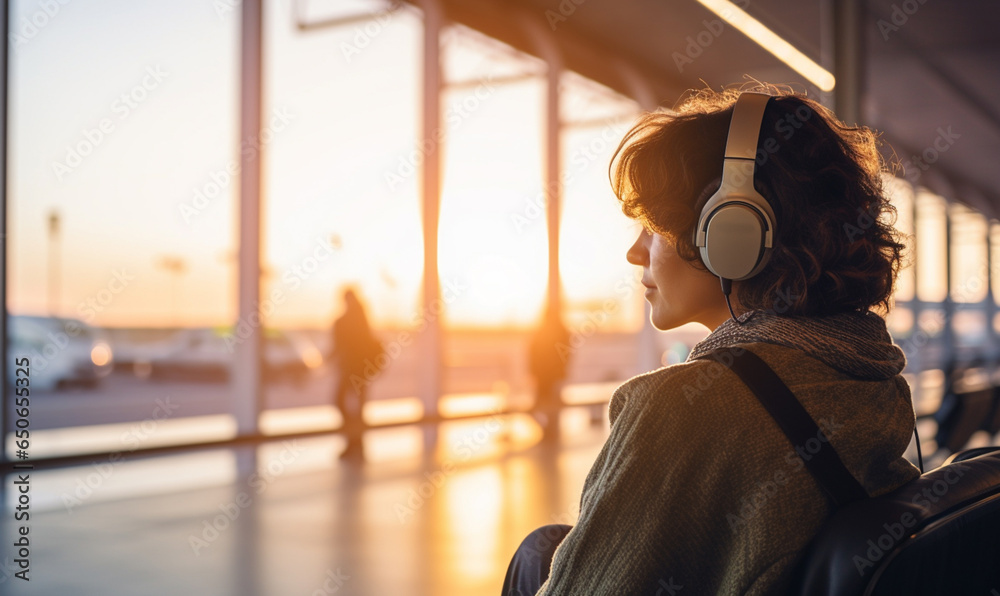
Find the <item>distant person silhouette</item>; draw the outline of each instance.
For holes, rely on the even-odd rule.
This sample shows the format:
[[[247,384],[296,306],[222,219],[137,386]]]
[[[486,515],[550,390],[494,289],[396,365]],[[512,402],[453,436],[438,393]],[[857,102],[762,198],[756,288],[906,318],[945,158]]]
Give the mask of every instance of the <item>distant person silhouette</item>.
[[[363,305],[354,290],[348,289],[343,292],[344,313],[334,322],[332,333],[333,346],[332,361],[338,376],[334,402],[343,416],[343,427],[347,440],[347,446],[341,457],[363,457],[362,432],[364,428],[363,411],[369,385],[380,368],[375,362],[383,352],[382,346],[372,332]],[[355,396],[353,400],[348,400],[348,394]]]
[[[536,417],[543,428],[544,438],[550,440],[558,438],[558,411],[561,406],[561,382],[565,379],[570,355],[569,334],[556,307],[548,306],[541,323],[532,336],[529,347],[529,369],[536,382],[536,398],[534,408]]]

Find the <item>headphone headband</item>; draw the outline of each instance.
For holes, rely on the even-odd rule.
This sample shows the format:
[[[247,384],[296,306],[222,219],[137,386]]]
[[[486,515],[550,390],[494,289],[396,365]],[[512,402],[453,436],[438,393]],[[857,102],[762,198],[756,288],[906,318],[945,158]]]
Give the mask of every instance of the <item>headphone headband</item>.
[[[744,93],[739,96],[734,108],[727,139],[725,154],[725,160],[738,159],[755,160],[761,125],[766,107],[772,96],[758,93]]]

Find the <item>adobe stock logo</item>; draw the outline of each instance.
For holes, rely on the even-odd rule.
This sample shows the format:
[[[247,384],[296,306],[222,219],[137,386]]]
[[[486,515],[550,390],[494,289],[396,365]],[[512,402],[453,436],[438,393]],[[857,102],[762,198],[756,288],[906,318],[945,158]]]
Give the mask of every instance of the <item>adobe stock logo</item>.
[[[892,4],[892,8],[889,20],[882,19],[878,19],[876,23],[880,33],[884,41],[888,41],[891,33],[898,31],[908,22],[910,16],[914,15],[927,0],[905,0],[900,4]]]
[[[558,12],[551,9],[545,10],[545,17],[552,31],[556,31],[558,24],[567,21],[576,11],[577,7],[583,4],[587,0],[561,0],[558,5]]]
[[[910,529],[917,525],[918,521],[912,512],[906,511],[895,521],[883,523],[881,529],[885,531],[873,539],[869,538],[866,543],[867,548],[863,554],[854,554],[852,560],[860,576],[864,576],[869,569],[875,568],[875,563],[881,560],[892,551],[911,534]],[[941,500],[950,490],[950,488],[959,482],[969,468],[958,463],[944,466],[944,471],[941,478],[912,497],[911,502],[919,508],[927,508]]]
[[[354,56],[358,55],[371,44],[373,40],[385,30],[392,19],[395,12],[402,7],[402,0],[393,0],[388,7],[383,8],[372,15],[373,19],[364,25],[355,27],[352,43],[341,42],[340,49],[346,61],[350,63]]]
[[[657,591],[655,596],[674,596],[682,590],[684,586],[682,585],[676,584],[674,578],[672,576],[667,580],[660,578],[657,585],[659,589]]]
[[[937,134],[931,143],[920,152],[902,160],[901,164],[904,171],[903,177],[912,184],[917,184],[923,172],[929,170],[931,166],[939,160],[942,154],[948,151],[962,135],[953,131],[952,126],[948,125],[947,127],[941,126],[936,129]]]
[[[27,16],[21,18],[19,22],[10,24],[8,37],[11,47],[16,51],[26,45],[62,11],[62,7],[72,0],[42,0],[39,4],[39,9]]]

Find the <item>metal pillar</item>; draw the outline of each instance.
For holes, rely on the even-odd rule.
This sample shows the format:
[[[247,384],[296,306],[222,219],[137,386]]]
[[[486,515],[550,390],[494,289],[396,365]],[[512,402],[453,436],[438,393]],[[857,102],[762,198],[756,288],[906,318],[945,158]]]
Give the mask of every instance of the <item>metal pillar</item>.
[[[943,363],[951,363],[955,355],[955,339],[953,322],[955,311],[955,304],[951,294],[954,288],[952,259],[953,255],[952,246],[953,240],[952,227],[951,204],[946,200],[944,215],[945,219],[945,276],[946,294],[942,305],[944,313],[944,327],[942,331],[943,349]]]
[[[233,409],[239,436],[258,435],[258,418],[261,400],[261,360],[264,332],[259,310],[260,259],[261,163],[260,152],[241,152],[238,264],[238,312],[237,327],[250,326],[252,332],[236,344],[234,369],[240,372],[235,376],[231,387],[234,392]],[[256,139],[260,136],[262,101],[262,0],[243,0],[242,5],[240,102],[240,140]]]
[[[922,309],[922,304],[919,291],[919,284],[920,280],[918,251],[919,237],[918,233],[919,225],[919,212],[916,188],[908,182],[905,182],[910,191],[911,202],[910,206],[913,231],[911,248],[913,261],[913,293],[912,307],[913,325],[911,331],[911,339],[921,332],[919,320]],[[917,381],[912,388],[912,403],[917,404],[921,403],[922,393],[921,384],[919,380],[919,374],[923,369],[924,365],[921,350],[917,349],[911,354],[906,355],[911,368],[917,376]]]
[[[561,134],[559,100],[559,83],[562,71],[562,63],[553,51],[553,55],[545,57],[548,68],[546,79],[545,142],[546,157],[545,166],[545,185],[547,197],[548,259],[547,299],[549,304],[561,311],[561,290],[559,266],[559,232],[562,192],[560,176],[561,170]]]
[[[988,362],[992,365],[998,357],[998,336],[994,323],[994,319],[997,313],[997,307],[992,286],[993,275],[992,271],[994,263],[992,231],[995,223],[987,217],[985,238],[986,250],[986,292],[984,308],[984,315],[986,319],[987,339],[989,355]]]
[[[419,374],[419,395],[424,407],[425,416],[438,416],[438,402],[442,389],[442,364],[443,358],[440,286],[438,263],[438,236],[441,188],[441,160],[443,149],[439,141],[435,151],[427,152],[422,163],[420,193],[423,215],[423,233],[424,249],[422,306],[427,325],[420,337],[422,361]],[[424,22],[421,139],[441,141],[441,107],[442,75],[440,51],[440,34],[443,23],[442,11],[438,0],[421,0]],[[427,428],[424,443],[431,446],[434,440],[433,429]]]
[[[552,37],[550,30],[542,26],[535,15],[523,15],[523,22],[538,54],[547,65],[546,76],[544,136],[545,160],[544,186],[546,199],[546,209],[548,244],[547,299],[547,312],[561,312],[561,290],[559,268],[559,229],[562,192],[561,179],[561,151],[560,82],[563,70],[563,62],[560,49]]]
[[[833,72],[836,82],[833,94],[834,109],[840,119],[847,124],[852,125],[864,123],[862,100],[866,91],[865,62],[865,30],[864,26],[865,8],[863,0],[834,0],[828,6],[828,11],[833,11],[829,19],[833,28]]]
[[[4,43],[0,49],[0,300],[2,300],[2,316],[0,316],[0,381],[3,385],[0,390],[0,462],[6,461],[6,446],[8,401],[7,376],[8,357],[7,326],[7,236],[7,220],[6,216],[8,203],[7,184],[7,163],[8,101],[9,45]],[[0,12],[0,31],[8,32],[10,7],[8,1],[4,0]],[[0,482],[0,486],[5,486],[6,482]],[[4,491],[0,488],[0,497]]]
[[[48,244],[48,279],[47,284],[49,317],[59,317],[60,303],[61,251],[61,231],[60,218],[57,210],[53,209],[49,213],[47,218]]]

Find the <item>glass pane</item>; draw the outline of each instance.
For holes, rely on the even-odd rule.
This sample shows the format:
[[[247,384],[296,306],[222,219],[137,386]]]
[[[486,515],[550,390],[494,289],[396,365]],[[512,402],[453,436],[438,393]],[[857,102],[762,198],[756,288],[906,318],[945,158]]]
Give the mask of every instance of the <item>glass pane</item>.
[[[624,215],[610,185],[607,171],[614,151],[640,111],[636,103],[570,71],[564,75],[562,86],[562,119],[567,123],[562,134],[564,196],[560,227],[560,270],[564,292],[565,319],[570,333],[566,395],[578,401],[607,399],[613,389],[609,384],[629,377],[634,373],[639,345],[635,332],[642,326],[644,301],[637,282],[638,269],[626,261],[625,254],[639,232],[638,226]]]
[[[956,345],[962,347],[981,347],[985,346],[988,339],[987,319],[986,313],[979,311],[960,310],[954,314],[952,323],[956,339]]]
[[[986,246],[987,222],[984,216],[964,206],[956,204],[951,207],[952,243],[951,263],[952,283],[952,300],[961,303],[979,303],[986,297],[988,276]]]
[[[990,243],[990,282],[994,301],[1000,300],[1000,224],[992,221],[989,225]]]
[[[638,269],[626,261],[625,254],[638,234],[638,227],[621,212],[620,205],[611,188],[608,170],[612,155],[639,112],[637,104],[573,73],[568,73],[563,85],[563,118],[568,124],[563,133],[564,204],[560,226],[560,269],[569,317],[578,325],[595,318],[595,311],[601,312],[601,332],[635,331],[641,326],[643,299],[634,282]]]
[[[467,282],[469,290],[458,294],[445,311],[445,319],[452,328],[497,328],[532,324],[544,297],[547,271],[546,200],[542,187],[542,114],[544,83],[536,77],[519,82],[496,84],[490,82],[515,71],[527,73],[539,70],[532,59],[497,43],[487,44],[464,28],[456,28],[448,35],[444,60],[450,81],[462,86],[447,87],[442,98],[447,137],[444,146],[445,157],[439,241],[441,278]]]
[[[481,81],[489,82],[512,78],[527,77],[537,78],[544,77],[546,68],[544,62],[534,56],[521,52],[498,40],[459,24],[452,24],[442,31],[442,64],[446,81],[453,86],[459,85],[477,87]],[[445,104],[450,108],[456,104]],[[454,116],[462,116],[456,111]]]
[[[529,399],[530,386],[525,359],[527,339],[524,329],[534,323],[545,296],[547,271],[546,196],[543,191],[543,155],[542,136],[544,79],[537,75],[544,70],[538,60],[463,27],[450,27],[445,37],[443,59],[448,84],[442,96],[445,129],[443,182],[439,243],[441,280],[449,280],[462,290],[455,292],[443,311],[447,332],[443,366],[444,392],[438,408],[444,417],[482,412]]]
[[[920,300],[936,302],[944,300],[947,292],[946,277],[947,273],[946,230],[946,203],[941,197],[921,188],[917,193],[916,261],[917,273],[917,292]]]
[[[140,447],[232,437],[235,433],[228,381],[232,355],[223,333],[234,318],[234,216],[237,168],[237,21],[234,14],[215,16],[202,0],[131,3],[92,0],[60,4],[59,15],[10,53],[10,144],[8,344],[10,359],[30,359],[32,454],[34,458],[86,451],[129,451]],[[41,2],[12,2],[12,24],[42,12]]]
[[[914,285],[915,265],[913,214],[913,190],[909,183],[903,179],[886,175],[884,180],[890,201],[896,207],[896,215],[895,228],[904,235],[906,248],[904,255],[904,266],[898,274],[894,296],[896,301],[900,302],[913,300],[915,289]]]
[[[915,323],[912,310],[908,308],[896,307],[891,310],[886,318],[887,325],[888,329],[897,342],[902,338],[909,337],[912,331]]]
[[[420,418],[424,411],[415,397],[418,354],[412,337],[418,318],[423,248],[418,183],[423,152],[437,150],[436,146],[422,147],[417,138],[420,73],[422,24],[418,13],[408,9],[385,13],[381,2],[351,2],[351,15],[371,15],[367,20],[303,30],[291,28],[295,3],[267,2],[265,122],[284,114],[289,123],[271,136],[265,166],[264,265],[261,295],[282,297],[268,314],[264,368],[265,408],[260,420],[262,432],[277,433],[340,427],[343,414],[333,406],[338,388],[364,388],[370,399],[361,415],[370,423]],[[345,9],[328,2],[309,2],[308,21],[347,16]],[[346,313],[345,292],[350,288],[358,299],[359,311],[352,308],[336,334],[332,325]],[[368,32],[365,43],[358,43],[358,31]],[[347,408],[357,408],[354,398],[345,398]],[[382,343],[385,353],[374,349],[374,339]]]

